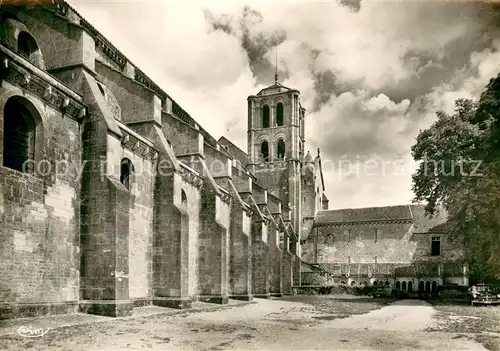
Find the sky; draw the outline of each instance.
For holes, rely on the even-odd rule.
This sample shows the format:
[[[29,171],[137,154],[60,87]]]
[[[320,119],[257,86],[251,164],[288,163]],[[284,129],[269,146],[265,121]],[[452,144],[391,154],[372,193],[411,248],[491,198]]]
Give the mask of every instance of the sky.
[[[306,148],[314,157],[320,148],[327,197],[330,201],[330,209],[407,204],[413,199],[411,176],[416,167],[411,156],[411,148],[419,131],[428,127],[435,121],[437,111],[442,110],[451,113],[457,98],[478,98],[490,79],[500,73],[499,7],[484,4],[457,2],[336,1],[301,1],[273,0],[245,2],[240,0],[216,1],[145,0],[139,1],[92,1],[70,0],[70,4],[134,63],[172,97],[216,139],[224,135],[246,152],[247,97],[274,82],[276,51],[278,55],[279,80],[283,85],[300,90],[301,105],[306,108]]]

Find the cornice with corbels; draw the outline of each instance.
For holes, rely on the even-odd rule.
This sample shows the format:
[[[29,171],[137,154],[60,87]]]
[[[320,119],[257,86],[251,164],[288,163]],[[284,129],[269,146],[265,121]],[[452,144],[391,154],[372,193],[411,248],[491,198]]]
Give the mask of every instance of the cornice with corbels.
[[[182,180],[189,184],[190,184],[198,189],[201,189],[203,185],[203,180],[201,177],[190,170],[186,168],[181,166],[179,170]]]
[[[76,120],[81,121],[87,114],[87,110],[84,105],[42,78],[15,63],[5,56],[0,56],[1,61],[0,74],[2,79],[25,90],[38,97],[47,104],[59,111],[64,115]]]

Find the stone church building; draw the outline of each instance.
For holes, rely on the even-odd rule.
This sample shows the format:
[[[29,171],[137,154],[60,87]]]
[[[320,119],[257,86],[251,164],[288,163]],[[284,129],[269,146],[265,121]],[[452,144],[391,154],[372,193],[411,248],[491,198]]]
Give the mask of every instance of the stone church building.
[[[293,286],[301,285],[301,271],[321,266],[321,270],[349,283],[388,279],[395,283],[395,268],[404,270],[403,278],[410,280],[422,274],[409,270],[416,254],[427,259],[429,246],[434,250],[434,237],[440,237],[440,255],[431,256],[439,271],[432,273],[433,280],[443,276],[448,260],[460,265],[460,251],[447,253],[446,233],[431,233],[418,206],[400,206],[385,210],[368,209],[328,211],[319,152],[315,158],[305,151],[305,110],[301,105],[299,91],[285,87],[278,82],[248,97],[248,144],[246,153],[224,137],[216,140],[166,92],[160,88],[67,3],[60,1],[38,6],[1,5],[0,14],[0,319],[80,311],[111,316],[128,315],[135,306],[154,305],[188,309],[194,300],[225,304],[230,299],[249,300],[291,294]],[[466,271],[456,271],[452,280],[463,284]]]

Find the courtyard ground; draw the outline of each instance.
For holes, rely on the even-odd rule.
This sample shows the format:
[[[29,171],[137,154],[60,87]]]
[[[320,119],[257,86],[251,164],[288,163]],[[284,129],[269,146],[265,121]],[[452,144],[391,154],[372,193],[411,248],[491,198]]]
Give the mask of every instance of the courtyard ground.
[[[105,318],[90,323],[52,329],[46,328],[48,333],[38,338],[29,338],[14,334],[0,336],[0,348],[8,350],[34,349],[47,350],[137,350],[145,349],[164,350],[362,350],[473,350],[498,349],[498,340],[495,334],[500,326],[500,307],[470,309],[466,306],[436,304],[432,305],[424,301],[408,300],[399,301],[345,298],[330,296],[296,296],[284,299],[268,300],[257,299],[257,303],[209,311],[182,312],[173,314],[161,314],[109,320]],[[44,328],[42,317],[32,328]]]

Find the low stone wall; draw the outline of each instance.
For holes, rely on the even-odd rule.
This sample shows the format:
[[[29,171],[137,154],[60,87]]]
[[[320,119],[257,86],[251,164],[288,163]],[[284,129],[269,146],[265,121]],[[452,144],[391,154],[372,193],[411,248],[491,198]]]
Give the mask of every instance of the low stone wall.
[[[334,280],[332,275],[330,273],[324,272],[302,272],[301,275],[301,285],[304,286],[330,286],[334,284]]]

